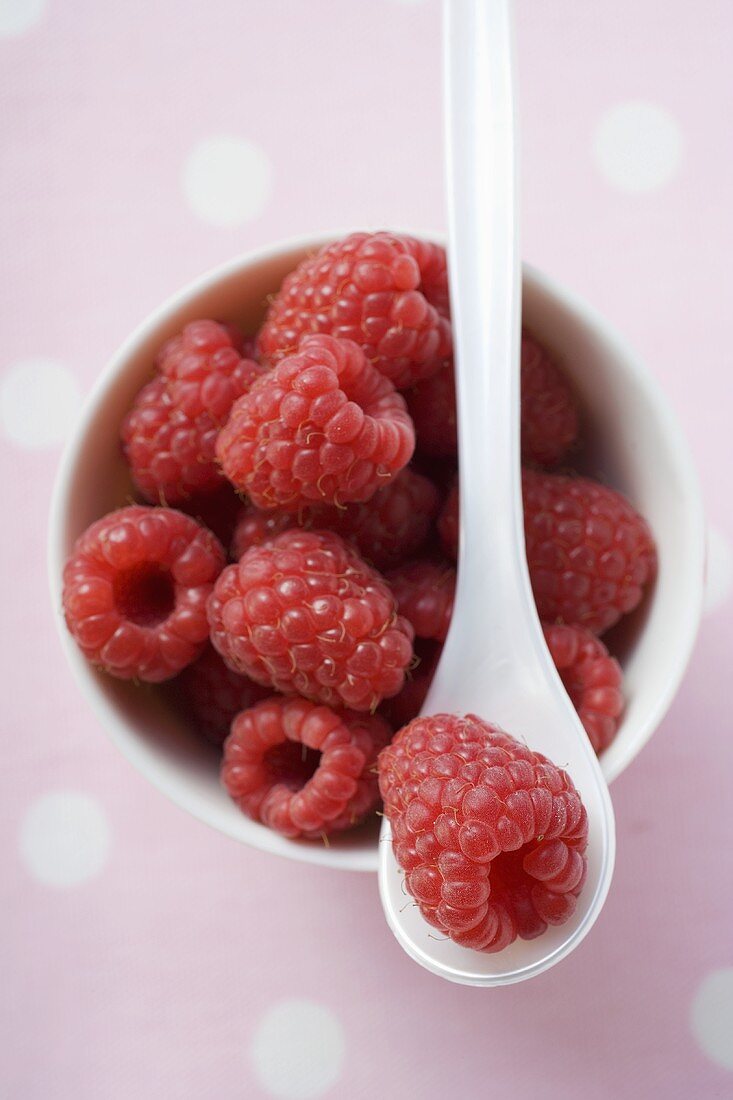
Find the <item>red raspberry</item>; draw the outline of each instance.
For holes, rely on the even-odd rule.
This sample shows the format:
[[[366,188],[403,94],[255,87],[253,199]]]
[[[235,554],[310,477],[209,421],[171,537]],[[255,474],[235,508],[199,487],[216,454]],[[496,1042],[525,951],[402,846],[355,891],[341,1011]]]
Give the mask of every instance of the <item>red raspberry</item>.
[[[457,560],[459,544],[459,491],[457,481],[451,489],[440,513],[437,526],[443,548],[453,560]]]
[[[159,354],[156,363],[159,371],[168,381],[172,403],[193,421],[203,413],[208,413],[215,424],[221,425],[226,421],[234,401],[249,389],[255,380],[265,372],[265,368],[253,360],[242,358],[240,351],[244,343],[232,328],[210,320],[200,320],[189,323],[182,332],[168,341]]]
[[[384,714],[393,729],[398,730],[410,722],[420,714],[433,678],[442,650],[442,645],[434,641],[416,638],[414,645],[415,657],[418,662],[399,694],[381,705],[380,711]]]
[[[224,551],[214,535],[189,517],[173,509],[132,506],[111,513],[91,525],[78,539],[64,570],[63,604],[68,629],[87,658],[118,678],[158,682],[172,677],[199,655],[209,634],[205,608],[215,580],[224,565]]]
[[[234,400],[247,391],[254,380],[264,372],[264,368],[250,360],[242,359],[232,344],[233,338],[227,328],[212,321],[198,321],[190,324],[163,347],[157,361],[161,374],[140,390],[121,428],[123,448],[135,485],[144,498],[152,502],[177,503],[193,495],[211,492],[223,484],[224,478],[216,462],[215,448],[217,435],[228,415]]]
[[[578,433],[578,414],[574,395],[563,373],[551,355],[527,332],[523,330],[521,345],[521,424],[522,456],[527,461],[548,465],[556,464],[576,440]],[[437,374],[420,382],[405,395],[415,426],[418,448],[424,453],[442,456],[455,455],[457,451],[457,416],[453,364],[449,361]]]
[[[525,330],[522,334],[521,347],[521,447],[523,460],[545,465],[555,465],[566,453],[578,437],[578,410],[573,392],[564,374],[549,351],[538,343],[532,335]]]
[[[600,635],[640,603],[644,587],[655,573],[656,555],[653,537],[645,521],[621,494],[610,488],[585,478],[564,476],[525,470],[523,474],[524,520],[527,558],[538,613],[543,621],[579,624]]]
[[[386,578],[395,597],[399,611],[412,625],[417,637],[442,641],[446,638],[453,610],[456,580],[456,570],[446,564],[424,560],[418,560],[401,566],[389,572]]]
[[[489,952],[501,951],[519,936],[529,940],[543,933],[549,925],[562,924],[572,916],[586,874],[587,816],[579,794],[566,772],[494,726],[471,714],[465,717],[443,714],[414,720],[381,752],[378,763],[381,793],[392,828],[394,856],[405,872],[405,884],[426,920],[461,946]]]
[[[418,449],[421,453],[439,456],[455,456],[457,452],[457,413],[453,361],[447,361],[437,373],[419,383],[405,393],[408,409],[414,422]]]
[[[342,508],[315,504],[302,507],[297,514],[298,527],[332,529],[353,544],[364,558],[380,570],[387,569],[418,553],[426,541],[438,507],[439,497],[434,485],[426,478],[406,468],[367,502],[349,504]],[[286,510],[264,512],[245,505],[235,529],[232,546],[232,556],[237,561],[250,546],[258,545],[294,525],[294,515]]]
[[[596,752],[600,753],[611,743],[617,731],[620,716],[625,708],[622,690],[622,671],[617,661],[610,656],[604,644],[589,631],[577,625],[543,625],[545,639],[554,663],[560,674],[563,683]]]
[[[317,839],[351,827],[362,821],[378,805],[379,795],[375,764],[379,750],[390,740],[390,730],[380,717],[335,711],[297,697],[268,699],[237,715],[225,745],[221,773],[223,785],[244,813],[290,838]]]
[[[356,343],[327,336],[310,336],[301,341],[299,353],[286,357],[235,403],[228,422],[218,438],[217,454],[227,478],[260,508],[297,507],[302,502],[316,501],[339,505],[351,501],[366,501],[409,462],[414,449],[414,430],[404,402],[391,383],[372,366]]]
[[[276,361],[297,351],[302,336],[316,332],[349,339],[359,344],[374,367],[401,389],[437,371],[451,349],[450,323],[438,310],[447,308],[447,274],[444,248],[399,234],[381,233],[355,233],[322,249],[304,260],[285,280],[271,304],[258,337],[258,349],[264,360]]]
[[[200,734],[215,745],[221,746],[229,733],[232,721],[239,712],[252,706],[271,694],[271,690],[228,668],[220,656],[211,646],[207,646],[201,656],[181,673],[171,684],[171,690],[175,689],[177,703],[182,704],[186,714]]]
[[[412,627],[398,615],[395,601],[384,579],[334,532],[290,529],[262,546],[249,549],[238,563],[223,570],[208,606],[212,641],[229,666],[284,693],[295,692],[328,705],[346,706],[359,711],[374,709],[381,699],[395,695],[403,686],[405,671],[412,659]]]

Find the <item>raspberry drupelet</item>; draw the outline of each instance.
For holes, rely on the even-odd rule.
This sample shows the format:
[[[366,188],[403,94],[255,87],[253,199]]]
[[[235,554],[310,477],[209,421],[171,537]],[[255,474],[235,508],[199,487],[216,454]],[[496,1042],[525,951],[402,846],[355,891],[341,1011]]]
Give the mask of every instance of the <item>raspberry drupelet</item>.
[[[417,560],[398,567],[387,574],[386,579],[395,597],[399,611],[412,624],[416,637],[443,642],[446,638],[452,615],[456,583],[456,570],[445,563],[426,560]]]
[[[213,647],[209,645],[197,660],[187,667],[170,685],[171,692],[175,692],[177,704],[182,705],[187,717],[200,734],[214,745],[221,746],[229,733],[232,721],[239,712],[252,706],[271,694],[271,690],[230,669]]]
[[[615,736],[624,707],[624,698],[622,689],[623,675],[618,662],[610,656],[603,642],[589,631],[579,625],[543,625],[546,643],[567,692],[578,714],[596,753],[602,752],[611,742]]]
[[[296,351],[304,334],[322,333],[355,341],[376,369],[401,389],[436,372],[451,351],[451,325],[444,315],[448,297],[445,249],[437,245],[388,232],[370,233],[361,232],[326,246],[307,258],[287,276],[269,308],[258,337],[258,351],[263,360],[275,361]]]
[[[345,706],[358,711],[373,710],[383,698],[398,694],[413,656],[413,630],[407,620],[399,616],[394,598],[384,579],[335,532],[291,529],[260,546],[248,549],[238,563],[223,570],[208,605],[212,641],[229,666],[284,693],[294,692],[331,706]]]
[[[302,340],[298,352],[283,359],[234,404],[228,421],[217,441],[217,456],[228,479],[260,509],[288,508],[295,511],[302,503],[319,502],[340,506],[351,501],[366,501],[407,465],[415,448],[414,430],[404,400],[391,383],[370,364],[361,349],[354,342],[326,336],[309,336]]]
[[[526,461],[548,466],[557,464],[567,453],[577,439],[579,429],[577,404],[572,390],[561,369],[551,354],[527,331],[523,329],[521,344],[521,440],[522,457]],[[436,374],[420,382],[405,393],[409,411],[414,421],[418,448],[421,453],[439,456],[449,456],[457,454],[457,413],[453,363],[449,360]]]
[[[561,622],[583,626],[596,634],[601,634],[640,603],[645,587],[653,578],[656,568],[655,544],[647,523],[620,492],[586,478],[524,470],[522,479],[526,551],[533,591],[540,619],[548,623]]]
[[[319,839],[359,824],[378,805],[379,797],[376,761],[380,749],[389,742],[391,730],[379,716],[340,711],[296,697],[272,697],[237,715],[224,747],[221,775],[223,786],[244,813],[289,838]]]
[[[324,528],[335,531],[355,546],[362,556],[376,568],[382,570],[391,568],[418,553],[428,538],[439,504],[439,493],[429,479],[406,468],[367,502],[349,504],[340,508],[330,505],[304,505],[295,516],[289,510],[262,511],[247,504],[241,511],[232,542],[232,557],[237,561],[250,546],[259,545],[296,524],[304,528]]]
[[[135,485],[141,496],[150,502],[176,504],[198,494],[208,494],[225,484],[216,460],[216,439],[235,399],[245,393],[265,369],[252,360],[242,358],[235,345],[236,339],[230,328],[212,321],[197,321],[190,324],[163,347],[156,362],[160,373],[139,392],[120,429],[123,449]]]
[[[208,635],[206,604],[225,561],[224,552],[216,537],[187,515],[173,509],[132,506],[113,512],[91,525],[78,539],[64,570],[63,604],[67,627],[87,659],[118,678],[157,682],[172,678],[200,655]]]
[[[405,886],[427,921],[461,946],[488,952],[501,951],[517,938],[532,939],[543,933],[549,925],[562,924],[572,916],[586,875],[587,815],[579,795],[567,773],[493,725],[475,717],[442,714],[414,720],[381,753],[378,761],[380,789],[391,826],[394,855],[405,873]]]

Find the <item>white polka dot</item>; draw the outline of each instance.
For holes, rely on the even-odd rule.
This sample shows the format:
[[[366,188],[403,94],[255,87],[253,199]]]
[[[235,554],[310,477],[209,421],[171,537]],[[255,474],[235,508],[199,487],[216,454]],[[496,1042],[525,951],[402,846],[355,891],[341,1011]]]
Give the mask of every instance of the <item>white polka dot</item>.
[[[726,1069],[733,1070],[733,968],[725,968],[711,973],[701,982],[693,1001],[691,1011],[691,1026],[694,1037],[705,1054],[714,1062]]]
[[[733,588],[733,551],[730,543],[720,530],[711,526],[708,530],[705,592],[704,609],[706,614],[713,612],[723,605],[731,595]]]
[[[7,370],[0,380],[0,422],[4,434],[17,444],[31,448],[48,446],[62,441],[73,423],[79,410],[81,395],[76,378],[66,367],[54,361],[41,358],[35,358],[16,363]]]
[[[0,37],[14,37],[22,34],[39,22],[46,6],[46,0],[0,0]]]
[[[339,1076],[344,1058],[344,1040],[342,1027],[329,1009],[309,1000],[291,1000],[282,1002],[269,1010],[262,1019],[254,1035],[250,1052],[254,1071],[261,1084],[270,1094],[283,1100],[304,1100],[320,1096],[332,1086]]]
[[[651,103],[631,101],[619,104],[606,111],[596,127],[593,138],[593,153],[597,166],[608,182],[625,192],[647,192],[661,187],[671,179],[678,167],[682,151],[682,137],[676,120],[665,110]]]
[[[97,802],[88,795],[71,791],[58,791],[37,798],[28,809],[21,826],[19,841],[20,854],[26,868],[32,876],[45,884],[56,887],[69,887],[85,881],[100,872],[107,861],[110,836],[106,816]]]
[[[265,152],[245,139],[226,136],[218,136],[203,141],[193,149],[186,162],[183,175],[183,187],[187,200],[197,215],[206,221],[218,226],[234,226],[256,217],[262,211],[269,197],[271,186],[271,165]]]

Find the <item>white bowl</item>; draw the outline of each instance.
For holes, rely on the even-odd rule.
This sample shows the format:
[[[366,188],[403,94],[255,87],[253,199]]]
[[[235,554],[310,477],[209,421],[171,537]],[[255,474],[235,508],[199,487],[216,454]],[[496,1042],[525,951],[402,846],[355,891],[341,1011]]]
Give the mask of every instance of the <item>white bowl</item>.
[[[168,300],[135,331],[108,364],[89,397],[61,463],[53,497],[49,541],[50,582],[62,643],[76,680],[114,742],[147,779],[182,808],[231,837],[271,853],[341,869],[377,871],[377,831],[373,824],[343,835],[328,846],[286,839],[243,816],[219,785],[216,751],[201,741],[153,691],[113,679],[89,666],[66,630],[61,612],[61,571],[77,536],[95,519],[130,500],[131,484],[118,446],[119,425],[136,392],[149,377],[154,356],[161,344],[190,320],[201,317],[235,321],[254,333],[263,312],[265,301],[304,254],[338,234],[325,238],[292,240],[241,257],[205,275]],[[704,566],[704,527],[700,493],[686,442],[665,397],[647,371],[595,313],[544,275],[525,267],[523,283],[523,319],[533,332],[559,355],[578,392],[584,412],[584,433],[592,443],[583,450],[583,469],[622,490],[649,521],[659,548],[659,575],[641,607],[614,631],[613,646],[624,668],[627,707],[617,737],[602,758],[603,773],[610,782],[629,764],[658,726],[682,677],[695,638],[701,610]]]

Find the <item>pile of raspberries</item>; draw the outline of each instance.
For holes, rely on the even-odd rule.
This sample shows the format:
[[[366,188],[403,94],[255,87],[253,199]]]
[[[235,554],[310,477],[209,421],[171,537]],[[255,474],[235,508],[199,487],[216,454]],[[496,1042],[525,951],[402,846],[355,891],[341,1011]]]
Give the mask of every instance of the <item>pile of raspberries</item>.
[[[430,923],[465,946],[492,952],[570,918],[584,879],[587,826],[585,811],[569,775],[486,720],[472,715],[419,716],[451,620],[459,539],[456,408],[446,258],[442,247],[397,233],[354,233],[304,258],[267,304],[258,333],[247,338],[228,321],[194,320],[165,343],[121,427],[121,442],[138,502],[100,518],[81,535],[65,568],[63,604],[67,627],[88,659],[113,677],[154,683],[221,754],[221,782],[243,813],[288,837],[317,840],[362,823],[383,800],[408,890]],[[613,741],[624,706],[621,669],[600,637],[636,607],[655,572],[655,543],[646,522],[618,491],[569,471],[582,446],[579,407],[559,361],[530,331],[522,331],[521,363],[523,488],[527,555],[535,599],[552,658],[597,753]]]

